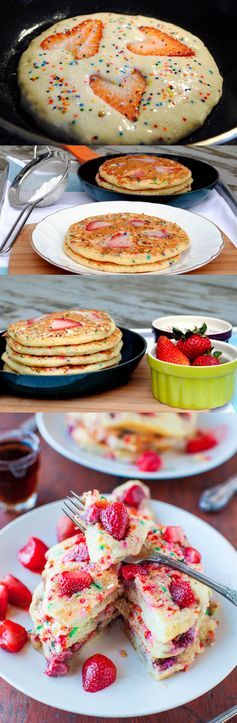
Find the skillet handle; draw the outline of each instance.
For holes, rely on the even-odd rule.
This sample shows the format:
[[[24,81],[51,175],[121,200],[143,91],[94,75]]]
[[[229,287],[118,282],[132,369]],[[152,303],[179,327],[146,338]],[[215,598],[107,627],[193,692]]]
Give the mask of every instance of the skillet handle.
[[[68,150],[82,163],[86,162],[87,161],[98,157],[97,153],[96,153],[86,146],[78,145],[64,145],[64,148]]]

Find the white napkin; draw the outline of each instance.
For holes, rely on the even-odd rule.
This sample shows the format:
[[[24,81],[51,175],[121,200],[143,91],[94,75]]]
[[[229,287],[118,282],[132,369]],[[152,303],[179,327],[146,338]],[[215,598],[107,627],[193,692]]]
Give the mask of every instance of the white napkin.
[[[200,214],[216,224],[222,230],[223,230],[237,248],[237,218],[226,202],[215,189],[209,193],[208,197],[200,203],[196,204],[189,210],[196,214]],[[66,191],[62,196],[59,203],[52,206],[45,207],[41,207],[34,209],[27,223],[36,223],[46,216],[67,207],[92,202],[92,199],[84,192],[80,191],[76,192],[70,191]],[[7,193],[6,195],[1,214],[0,233],[0,246],[3,241],[7,233],[17,217],[19,210],[11,207],[8,202]],[[0,256],[0,270],[7,268],[9,255]]]

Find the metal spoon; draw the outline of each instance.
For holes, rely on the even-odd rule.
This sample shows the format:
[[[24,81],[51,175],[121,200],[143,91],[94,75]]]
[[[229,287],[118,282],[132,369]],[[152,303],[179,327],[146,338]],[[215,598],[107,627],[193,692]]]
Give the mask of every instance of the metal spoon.
[[[51,150],[48,146],[46,151],[37,156],[35,150],[33,160],[22,169],[17,175],[11,185],[8,192],[8,198],[10,205],[16,208],[23,207],[23,209],[17,218],[0,247],[0,253],[7,253],[12,247],[19,233],[33,210],[37,206],[44,206],[56,203],[64,191],[66,186],[70,160],[68,154],[60,150]],[[49,190],[45,185],[45,179],[49,177],[56,181]],[[53,169],[57,168],[57,176],[53,176]],[[40,174],[37,180],[36,170]]]
[[[213,719],[207,722],[210,723],[225,723],[232,718],[236,716],[237,716],[237,705],[236,705],[231,708],[227,710]]]
[[[199,502],[199,506],[203,511],[210,512],[215,512],[220,510],[224,508],[232,497],[237,491],[237,478],[235,475],[225,482],[204,491],[201,496]]]

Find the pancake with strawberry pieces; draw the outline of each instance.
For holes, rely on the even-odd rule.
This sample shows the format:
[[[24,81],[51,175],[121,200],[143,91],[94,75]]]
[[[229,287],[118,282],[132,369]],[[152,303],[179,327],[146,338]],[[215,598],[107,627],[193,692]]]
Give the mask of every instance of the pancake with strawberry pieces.
[[[118,193],[122,193],[132,195],[160,196],[165,195],[176,195],[180,193],[184,193],[190,191],[192,187],[191,182],[186,184],[177,185],[172,188],[167,186],[167,187],[162,189],[146,188],[141,189],[139,184],[136,189],[134,185],[133,191],[128,189],[128,188],[110,183],[103,178],[98,172],[95,178],[96,182],[99,186]]]
[[[151,265],[162,264],[176,257],[189,246],[189,239],[187,233],[178,225],[163,219],[143,214],[115,213],[84,219],[70,226],[65,238],[65,253],[70,249],[74,254],[85,258],[85,266],[88,262],[92,266],[99,263],[118,266],[118,273],[124,267],[133,267],[139,271],[153,270]]]
[[[6,353],[8,354],[8,358],[13,360],[18,364],[22,364],[31,367],[57,367],[81,365],[94,364],[101,362],[106,362],[118,357],[122,347],[122,340],[113,348],[95,353],[70,356],[58,354],[52,356],[42,355],[36,356],[28,353],[20,354],[12,350],[11,346],[7,344],[6,349]],[[55,353],[57,350],[55,347],[54,349]]]
[[[113,186],[125,188],[129,190],[149,190],[162,191],[164,194],[168,192],[172,193],[181,190],[189,185],[192,179],[191,171],[182,164],[172,159],[160,157],[150,154],[133,154],[110,159],[106,160],[99,168],[100,185],[104,180]]]
[[[115,330],[115,323],[106,312],[94,310],[67,310],[51,313],[37,318],[26,320],[22,320],[9,325],[7,335],[15,341],[28,347],[43,347],[64,345],[80,343],[85,343],[109,337]]]
[[[65,241],[64,246],[64,250],[67,255],[80,265],[95,269],[101,272],[120,274],[124,273],[129,274],[155,272],[162,271],[180,260],[180,254],[170,259],[148,264],[137,264],[133,266],[112,263],[92,260],[78,254],[71,250],[71,249]]]
[[[140,144],[173,143],[188,135],[202,125],[214,106],[219,102],[222,91],[222,79],[214,59],[200,39],[189,32],[173,24],[154,18],[138,15],[104,12],[98,12],[61,20],[45,30],[32,40],[22,55],[18,68],[18,79],[22,106],[50,136],[86,144]]]
[[[55,375],[76,374],[84,374],[90,372],[98,371],[115,365],[119,363],[121,359],[121,355],[120,353],[112,359],[95,363],[90,363],[79,365],[64,365],[60,367],[52,366],[47,367],[33,366],[29,366],[25,364],[22,364],[12,359],[6,351],[2,354],[2,360],[6,363],[7,371],[12,370],[19,374],[42,375],[51,376]]]
[[[7,347],[10,354],[10,349],[18,354],[22,355],[30,353],[33,356],[41,356],[54,357],[57,351],[57,355],[64,355],[73,357],[77,357],[79,355],[96,355],[106,350],[110,350],[118,346],[122,338],[122,333],[117,326],[114,332],[104,339],[95,340],[87,343],[80,343],[72,345],[71,344],[65,345],[57,345],[56,350],[54,346],[36,347],[30,347],[19,343],[7,334]]]

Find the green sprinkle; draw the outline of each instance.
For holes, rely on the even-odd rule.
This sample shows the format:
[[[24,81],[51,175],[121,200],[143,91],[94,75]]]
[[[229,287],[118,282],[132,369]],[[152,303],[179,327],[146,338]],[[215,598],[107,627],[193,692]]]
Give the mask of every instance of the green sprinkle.
[[[159,550],[162,548],[158,547],[153,548],[157,551],[161,551]]]
[[[78,627],[73,627],[75,628],[72,628],[68,634],[69,639],[70,638],[74,636],[78,630]]]
[[[163,587],[161,588],[163,592],[167,592],[167,588]]]
[[[100,590],[102,589],[102,585],[101,587],[98,583],[95,583],[94,580],[91,584],[95,587]]]
[[[43,625],[38,625],[36,628],[37,631],[43,628]]]

